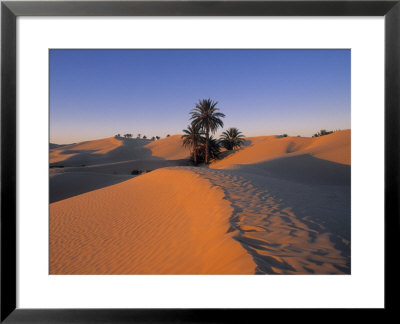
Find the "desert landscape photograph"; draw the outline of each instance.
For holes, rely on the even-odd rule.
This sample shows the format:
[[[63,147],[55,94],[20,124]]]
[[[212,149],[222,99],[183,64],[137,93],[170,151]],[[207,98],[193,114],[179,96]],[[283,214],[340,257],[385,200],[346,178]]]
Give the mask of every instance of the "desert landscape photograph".
[[[351,275],[351,50],[333,49],[83,49],[50,49],[49,58],[49,275]]]

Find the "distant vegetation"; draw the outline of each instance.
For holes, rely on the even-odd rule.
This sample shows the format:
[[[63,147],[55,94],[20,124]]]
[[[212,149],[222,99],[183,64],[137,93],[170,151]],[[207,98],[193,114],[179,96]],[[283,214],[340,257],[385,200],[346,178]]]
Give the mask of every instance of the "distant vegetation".
[[[314,134],[312,137],[318,137],[328,135],[334,133],[334,131],[332,131],[320,130],[319,132]]]
[[[123,137],[126,138],[133,138],[133,135],[129,133],[128,134],[124,134]],[[136,138],[138,139],[143,138],[143,139],[147,139],[146,135],[145,135],[142,137],[140,133],[139,133]],[[151,139],[153,141],[157,139],[158,141],[160,138],[160,136],[152,136]],[[113,137],[117,138],[121,138],[121,136],[122,135],[118,134]],[[167,137],[169,136],[168,134]]]

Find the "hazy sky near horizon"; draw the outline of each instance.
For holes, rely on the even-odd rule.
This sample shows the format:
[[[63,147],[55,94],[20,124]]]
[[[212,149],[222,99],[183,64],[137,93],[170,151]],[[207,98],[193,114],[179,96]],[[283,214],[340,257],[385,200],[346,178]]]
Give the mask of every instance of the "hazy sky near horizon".
[[[218,106],[225,115],[224,128],[237,127],[247,136],[288,134],[292,136],[310,136],[321,129],[347,129],[351,127],[351,50],[50,50],[50,142],[63,144],[132,133],[135,137],[139,133],[148,137],[157,136],[164,137],[168,134],[180,134],[189,123],[189,113],[199,99],[210,98],[219,102]]]

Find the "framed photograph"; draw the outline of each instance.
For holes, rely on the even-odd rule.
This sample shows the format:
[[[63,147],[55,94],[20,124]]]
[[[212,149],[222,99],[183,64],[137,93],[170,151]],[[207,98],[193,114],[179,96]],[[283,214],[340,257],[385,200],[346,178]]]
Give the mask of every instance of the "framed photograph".
[[[400,5],[398,1],[64,1],[2,1],[1,8],[1,320],[8,323],[33,322],[235,322],[242,316],[266,316],[268,311],[295,309],[395,309],[392,296],[398,286],[393,257],[399,230],[398,184],[399,146],[399,110]]]

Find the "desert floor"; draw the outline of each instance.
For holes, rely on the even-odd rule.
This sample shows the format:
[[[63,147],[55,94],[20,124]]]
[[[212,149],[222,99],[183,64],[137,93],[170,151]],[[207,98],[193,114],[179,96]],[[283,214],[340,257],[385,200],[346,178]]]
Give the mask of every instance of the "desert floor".
[[[189,151],[183,147],[179,134],[156,141],[141,139],[108,138],[63,146],[51,145],[50,156],[50,274],[350,274],[350,186],[351,178],[350,153],[351,131],[345,130],[317,138],[263,136],[246,138],[245,146],[233,152],[223,152],[221,159],[212,163],[209,167],[193,166],[188,161]],[[140,175],[132,175],[132,170],[152,170]]]

